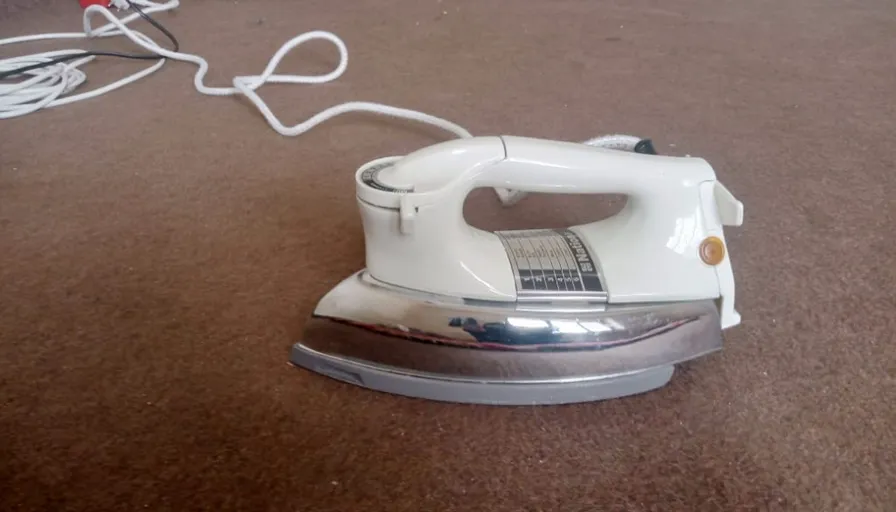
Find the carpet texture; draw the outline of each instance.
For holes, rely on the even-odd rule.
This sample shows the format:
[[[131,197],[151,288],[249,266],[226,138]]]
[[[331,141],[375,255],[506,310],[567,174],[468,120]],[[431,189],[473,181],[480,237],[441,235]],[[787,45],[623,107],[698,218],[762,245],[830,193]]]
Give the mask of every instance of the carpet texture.
[[[349,71],[337,82],[315,86],[268,86],[260,92],[288,125],[330,105],[349,100],[380,101],[447,117],[477,134],[505,133],[576,141],[614,131],[650,137],[663,154],[704,156],[746,207],[745,226],[728,231],[744,324],[725,333],[725,351],[680,368],[667,388],[619,401],[547,408],[495,408],[427,402],[363,390],[291,367],[287,355],[319,296],[363,264],[363,236],[353,196],[353,171],[371,158],[402,153],[448,138],[434,129],[357,114],[334,120],[297,139],[278,136],[245,100],[198,95],[192,85],[193,65],[169,61],[157,74],[107,96],[0,123],[0,510],[583,511],[755,510],[896,511],[896,297],[896,253],[894,208],[896,148],[896,4],[889,0],[756,2],[638,0],[618,5],[573,1],[390,1],[365,2],[204,0],[158,16],[181,40],[182,48],[210,60],[209,84],[228,85],[233,75],[258,73],[282,42],[307,29],[328,29],[344,37],[351,53]],[[472,224],[489,228],[564,226],[606,216],[617,205],[594,198],[535,195],[506,211],[488,193],[474,193],[465,207]],[[81,29],[77,2],[16,2],[0,16],[0,36]],[[288,71],[325,72],[336,62],[333,48],[314,42],[283,61]],[[89,87],[99,86],[144,64],[103,59],[89,65]],[[71,46],[70,42],[0,47],[1,56]]]

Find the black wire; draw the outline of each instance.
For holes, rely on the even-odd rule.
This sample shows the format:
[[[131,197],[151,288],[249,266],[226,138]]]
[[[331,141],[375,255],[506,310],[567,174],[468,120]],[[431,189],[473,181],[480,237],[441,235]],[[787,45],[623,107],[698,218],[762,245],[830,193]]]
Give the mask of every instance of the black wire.
[[[38,69],[60,63],[91,56],[104,56],[143,60],[159,60],[165,58],[157,54],[132,54],[115,52],[93,51],[87,51],[81,53],[62,56],[48,61],[21,67],[10,71],[0,72],[0,80],[1,80],[33,70]],[[138,6],[134,4],[129,0],[125,0],[129,6],[135,10],[139,15],[154,27],[163,33],[172,43],[174,52],[179,51],[179,43],[175,36],[165,27],[147,14]]]
[[[179,43],[176,37],[165,27],[147,14],[138,6],[132,3],[131,0],[125,0],[128,4],[131,7],[143,18],[149,23],[165,35],[171,42],[173,46],[172,51],[177,53],[179,50]]]

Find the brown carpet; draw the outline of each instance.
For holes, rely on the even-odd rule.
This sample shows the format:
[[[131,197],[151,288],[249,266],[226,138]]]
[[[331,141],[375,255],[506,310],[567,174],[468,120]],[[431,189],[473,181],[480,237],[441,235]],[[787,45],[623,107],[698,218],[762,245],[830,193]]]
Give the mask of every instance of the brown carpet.
[[[549,408],[495,408],[434,403],[365,391],[288,366],[288,352],[319,296],[364,264],[362,232],[353,197],[352,172],[368,159],[409,151],[446,138],[436,130],[359,115],[335,120],[297,139],[278,136],[244,100],[202,96],[192,88],[193,65],[171,62],[150,78],[98,99],[0,123],[0,510],[581,511],[755,510],[846,511],[896,510],[896,316],[893,200],[896,156],[896,5],[890,0],[757,2],[694,0],[671,7],[657,0],[639,0],[618,6],[572,1],[385,1],[358,3],[197,0],[160,19],[180,37],[184,49],[208,57],[211,83],[227,86],[232,75],[257,73],[284,40],[309,29],[329,29],[344,37],[351,51],[349,70],[338,82],[317,86],[269,86],[261,92],[290,125],[333,103],[356,99],[387,102],[446,116],[478,134],[504,133],[571,140],[617,131],[652,137],[661,153],[702,155],[746,206],[746,224],[729,232],[744,325],[727,332],[724,352],[681,368],[668,388],[619,401]],[[472,222],[489,227],[556,226],[596,219],[608,205],[581,198],[533,196],[511,210],[501,209],[490,194],[476,194],[467,205]],[[80,29],[77,3],[56,1],[6,12],[0,19],[1,36]],[[321,71],[333,66],[333,50],[314,43],[286,60],[288,70]],[[106,59],[89,65],[90,83],[96,86],[143,65]],[[69,48],[67,42],[0,48],[4,57],[34,48]]]

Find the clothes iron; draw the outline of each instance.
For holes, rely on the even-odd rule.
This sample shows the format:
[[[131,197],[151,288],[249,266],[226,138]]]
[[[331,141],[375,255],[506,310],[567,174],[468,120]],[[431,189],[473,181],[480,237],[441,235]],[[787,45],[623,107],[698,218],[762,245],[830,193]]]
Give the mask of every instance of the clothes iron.
[[[620,151],[584,144],[508,136],[467,138],[438,144],[402,157],[381,158],[363,166],[356,173],[357,198],[365,234],[367,268],[345,279],[320,300],[300,342],[292,346],[291,363],[340,380],[389,393],[453,402],[517,405],[568,403],[613,398],[645,392],[667,384],[676,365],[722,348],[722,331],[741,322],[734,304],[735,284],[722,226],[740,226],[744,206],[717,180],[713,168],[703,159]],[[462,208],[469,191],[482,187],[494,188],[508,204],[529,192],[552,193],[624,194],[628,198],[623,210],[608,219],[564,229],[486,232],[466,224]]]

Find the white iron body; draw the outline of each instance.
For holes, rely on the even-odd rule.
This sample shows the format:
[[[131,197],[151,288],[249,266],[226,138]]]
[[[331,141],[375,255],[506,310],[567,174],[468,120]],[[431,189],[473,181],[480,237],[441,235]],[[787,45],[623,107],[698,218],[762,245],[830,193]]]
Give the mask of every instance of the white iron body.
[[[743,223],[743,206],[716,178],[713,168],[703,159],[659,156],[599,148],[584,144],[505,136],[471,138],[438,144],[406,156],[379,159],[362,166],[356,174],[357,197],[365,233],[367,268],[343,281],[320,301],[303,339],[293,347],[291,362],[341,380],[383,391],[438,400],[495,404],[567,403],[632,395],[662,386],[671,378],[675,365],[721,349],[722,331],[741,322],[735,307],[735,284],[723,228]],[[622,194],[628,197],[624,209],[610,218],[561,230],[483,231],[467,224],[462,209],[469,192],[480,187],[494,188],[506,204],[530,192],[574,194]],[[714,240],[716,253],[707,259],[705,241]]]
[[[482,300],[517,301],[517,284],[503,243],[496,234],[471,227],[463,217],[463,203],[472,189],[483,187],[540,193],[625,194],[629,199],[621,212],[607,219],[570,228],[588,245],[603,277],[609,304],[720,299],[722,328],[738,325],[740,317],[734,307],[735,284],[729,258],[714,266],[704,263],[699,254],[699,244],[710,235],[725,241],[723,225],[741,225],[744,207],[718,182],[711,166],[703,159],[647,155],[597,148],[581,144],[514,137],[485,137],[448,142],[427,148],[402,159],[379,159],[361,168],[356,175],[357,195],[364,226],[368,272],[376,279],[392,285],[442,295]],[[414,192],[397,193],[370,187],[364,177],[369,168],[391,164],[377,173],[376,180],[385,186]]]

